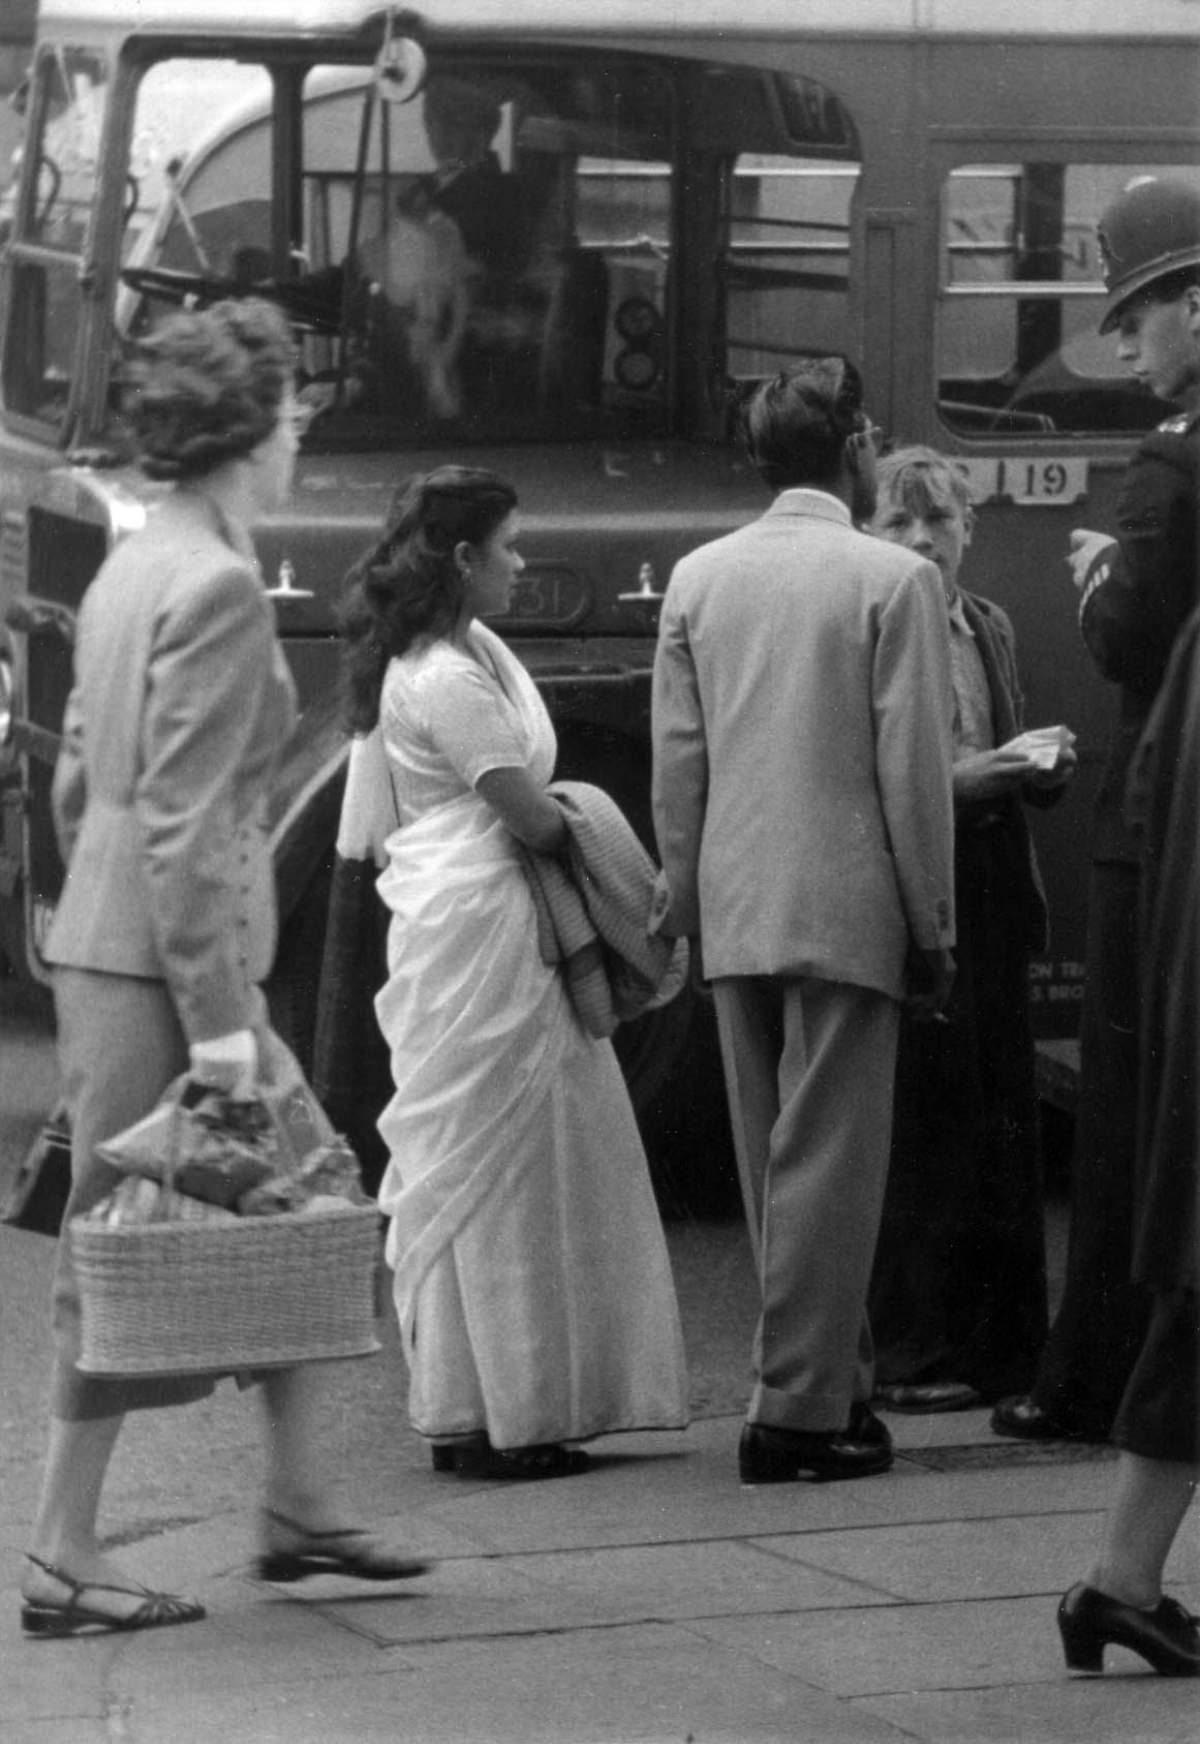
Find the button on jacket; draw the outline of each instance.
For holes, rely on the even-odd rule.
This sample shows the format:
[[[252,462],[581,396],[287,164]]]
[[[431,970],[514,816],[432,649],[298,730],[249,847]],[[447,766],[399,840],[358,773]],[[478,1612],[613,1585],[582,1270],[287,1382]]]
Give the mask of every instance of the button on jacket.
[[[74,679],[53,790],[55,818],[67,874],[45,955],[53,964],[166,981],[190,1042],[247,1027],[254,1010],[250,989],[270,971],[276,940],[274,880],[260,804],[296,716],[293,685],[277,641],[272,608],[249,555],[232,548],[215,507],[199,492],[178,488],[105,562],[84,598],[78,624]]]

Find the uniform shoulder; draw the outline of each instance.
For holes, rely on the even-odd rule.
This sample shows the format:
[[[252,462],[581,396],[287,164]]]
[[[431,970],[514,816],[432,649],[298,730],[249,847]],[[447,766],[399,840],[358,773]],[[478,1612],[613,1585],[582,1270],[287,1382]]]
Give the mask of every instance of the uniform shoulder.
[[[1188,476],[1193,475],[1200,464],[1200,419],[1193,415],[1181,414],[1165,420],[1143,438],[1134,454],[1131,471],[1135,477],[1139,471],[1153,464],[1164,465]]]

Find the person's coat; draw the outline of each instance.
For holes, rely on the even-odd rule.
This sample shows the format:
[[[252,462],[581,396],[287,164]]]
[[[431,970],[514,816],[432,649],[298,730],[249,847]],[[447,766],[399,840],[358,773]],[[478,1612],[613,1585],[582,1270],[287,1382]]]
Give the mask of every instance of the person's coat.
[[[1000,816],[1004,826],[1007,861],[1012,871],[1004,894],[1015,932],[1028,951],[1043,952],[1048,945],[1048,910],[1044,886],[1024,808],[1027,803],[1040,810],[1057,806],[1065,791],[1065,787],[1039,788],[1029,782],[1021,790],[986,801],[957,806],[956,828],[969,828],[980,813]],[[994,740],[998,747],[1007,743],[1024,729],[1024,705],[1017,666],[1015,636],[1009,616],[992,601],[960,589],[959,596],[967,623],[972,630],[989,687]]]
[[[275,635],[273,610],[249,554],[233,549],[214,507],[198,492],[176,491],[109,555],[84,597],[77,628],[74,689],[68,702],[52,800],[67,875],[45,952],[51,964],[165,981],[190,1042],[246,1028],[257,1008],[251,990],[270,970],[276,942],[275,883],[260,801],[295,719],[295,692]]]
[[[951,738],[953,703],[945,600],[936,568],[907,550],[856,531],[842,502],[820,490],[787,490],[759,520],[689,555],[676,566],[664,600],[653,684],[654,817],[670,899],[658,922],[667,934],[701,934],[705,975],[813,976],[903,995],[909,946],[931,951],[953,945],[954,924]]]

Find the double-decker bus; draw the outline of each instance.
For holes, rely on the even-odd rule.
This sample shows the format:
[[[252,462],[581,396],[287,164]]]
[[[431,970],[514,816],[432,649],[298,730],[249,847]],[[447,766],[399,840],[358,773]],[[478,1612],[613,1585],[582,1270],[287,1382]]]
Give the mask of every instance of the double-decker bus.
[[[296,324],[303,395],[314,408],[290,504],[257,527],[257,545],[303,705],[272,817],[283,927],[271,998],[280,1023],[307,1058],[346,740],[338,715],[335,605],[345,570],[379,525],[401,477],[450,459],[496,467],[516,482],[528,569],[499,628],[546,695],[560,739],[560,771],[608,787],[649,843],[649,678],[661,591],[678,556],[762,511],[765,497],[732,438],[734,407],[748,385],[814,351],[851,355],[865,376],[872,414],[894,442],[929,441],[956,457],[978,502],[970,582],[1003,605],[1016,625],[1031,722],[1065,721],[1079,733],[1080,773],[1060,808],[1033,820],[1052,911],[1053,949],[1034,963],[1030,994],[1046,1051],[1075,1034],[1082,981],[1088,819],[1113,702],[1079,648],[1066,554],[1072,526],[1110,524],[1118,478],[1135,439],[1170,411],[1130,383],[1097,328],[1102,294],[1093,223],[1105,202],[1137,175],[1200,175],[1200,4],[1195,0],[1077,0],[1053,10],[1034,0],[520,0],[431,0],[407,9],[364,0],[161,0],[42,0],[25,120],[28,134],[4,264],[0,397],[0,940],[19,972],[44,978],[40,950],[62,881],[47,805],[79,601],[108,548],[143,520],[156,495],[131,462],[118,393],[127,345],[169,306],[251,293],[275,298]],[[719,1077],[697,989],[618,1037],[637,1107],[657,1146],[691,1157],[720,1113]]]

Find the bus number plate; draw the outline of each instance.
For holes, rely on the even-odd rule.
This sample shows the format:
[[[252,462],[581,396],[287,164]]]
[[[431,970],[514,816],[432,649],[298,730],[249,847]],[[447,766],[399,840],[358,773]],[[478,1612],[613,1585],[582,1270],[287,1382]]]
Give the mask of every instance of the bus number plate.
[[[587,615],[591,605],[590,588],[582,576],[569,568],[532,563],[515,585],[507,611],[488,615],[488,622],[562,629],[570,628]]]
[[[968,480],[973,500],[978,503],[1005,498],[1022,505],[1043,506],[1068,505],[1085,496],[1087,492],[1088,462],[1081,458],[1025,457],[1008,456],[1001,458],[975,459],[959,459],[956,463]]]

